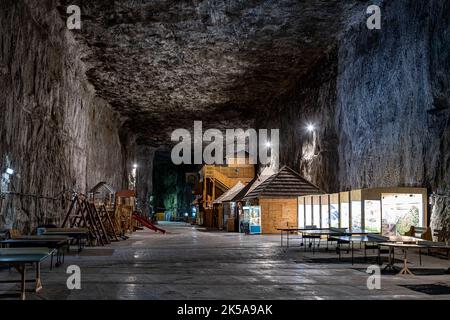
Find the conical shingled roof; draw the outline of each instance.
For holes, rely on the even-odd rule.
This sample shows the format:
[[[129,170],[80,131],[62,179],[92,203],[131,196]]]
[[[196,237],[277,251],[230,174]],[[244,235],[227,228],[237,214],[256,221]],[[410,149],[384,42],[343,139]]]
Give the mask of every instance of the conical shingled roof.
[[[275,174],[274,170],[270,168],[265,168],[261,174],[261,175],[257,176],[250,182],[234,197],[229,201],[232,202],[241,201],[248,194],[253,191],[253,190],[267,179]]]
[[[248,200],[261,197],[270,198],[294,198],[299,196],[323,194],[324,192],[289,167],[285,166],[277,173],[267,179],[257,187],[246,195],[243,200]]]

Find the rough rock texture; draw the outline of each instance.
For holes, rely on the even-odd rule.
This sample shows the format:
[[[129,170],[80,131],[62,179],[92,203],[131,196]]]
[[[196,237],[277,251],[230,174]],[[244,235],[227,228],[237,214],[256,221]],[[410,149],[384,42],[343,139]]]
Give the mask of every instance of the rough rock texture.
[[[2,183],[2,191],[12,191],[27,195],[4,195],[0,201],[0,228],[17,228],[26,233],[40,223],[59,223],[67,204],[60,196],[57,201],[46,199],[38,199],[28,195],[41,195],[54,197],[66,189],[85,192],[99,181],[106,181],[116,188],[121,188],[124,183],[124,160],[119,135],[120,121],[106,102],[96,97],[93,89],[85,79],[85,70],[79,58],[78,45],[62,23],[54,1],[28,1],[2,0],[0,14],[0,87],[2,91],[0,102],[0,169],[3,174],[8,166],[16,170],[10,181]]]
[[[332,48],[337,34],[345,2],[338,0],[318,0],[300,1],[296,0],[178,1],[159,0],[155,1],[112,1],[108,0],[88,1],[67,1],[60,7],[63,15],[67,4],[80,4],[83,15],[83,25],[79,39],[87,44],[86,61],[90,67],[88,75],[98,92],[129,120],[127,124],[131,131],[139,135],[139,142],[155,145],[167,142],[174,128],[191,128],[194,120],[202,120],[205,127],[224,128],[247,127],[254,115],[260,112],[263,104],[289,89],[298,77],[307,71],[311,64]]]
[[[153,187],[161,187],[150,171],[164,172],[154,166],[155,146],[167,145],[172,130],[179,127],[192,128],[193,120],[203,120],[205,127],[228,128],[247,127],[255,123],[260,128],[281,128],[281,164],[289,164],[327,191],[379,186],[425,186],[434,193],[432,224],[441,225],[448,217],[450,127],[449,123],[450,89],[450,0],[383,1],[298,0],[174,1],[162,0],[88,1],[64,0],[26,1],[1,0],[0,17],[0,86],[5,94],[1,100],[0,129],[1,170],[11,167],[17,170],[11,181],[4,179],[1,188],[24,193],[52,195],[70,187],[83,191],[100,180],[106,180],[118,189],[128,183],[133,163],[138,163],[138,177],[136,183],[142,208],[148,210]],[[1,203],[2,210],[0,224],[28,229],[39,223],[57,220],[65,203],[8,195]],[[173,208],[184,210],[184,188],[177,181],[181,168],[168,178],[173,184],[168,193],[158,190],[164,204],[167,195]],[[63,24],[68,4],[80,4],[83,23],[81,32],[68,32]],[[371,31],[366,28],[366,7],[374,3],[382,5],[382,31]],[[304,131],[309,122],[317,126],[314,134]]]
[[[444,143],[449,134],[450,82],[450,27],[448,15],[450,8],[450,1],[412,1],[408,3],[401,1],[387,2],[382,8],[384,15],[382,31],[371,31],[355,22],[348,26],[348,31],[344,34],[339,53],[339,74],[337,82],[337,126],[339,130],[340,181],[343,189],[352,186],[401,185],[424,185],[434,190],[441,189],[449,189],[450,176],[449,167],[449,145]]]
[[[301,78],[293,89],[288,93],[277,99],[273,100],[271,105],[266,108],[270,113],[262,113],[256,121],[258,128],[280,128],[280,165],[286,164],[298,171],[309,180],[320,186],[322,190],[331,192],[339,189],[339,183],[337,179],[338,165],[338,156],[337,149],[338,139],[335,126],[336,79],[337,71],[337,62],[336,51],[334,50],[317,62],[308,74]],[[307,128],[311,123],[315,128],[314,133],[308,132]]]
[[[279,126],[283,135],[280,162],[293,166],[327,191],[337,191],[353,188],[391,186],[424,186],[437,193],[434,201],[432,221],[438,225],[443,221],[448,221],[448,199],[450,188],[450,142],[450,42],[449,1],[376,1],[381,6],[383,15],[382,30],[367,30],[365,10],[369,2],[356,3],[338,43],[336,52],[317,64],[308,75],[300,80],[294,89],[267,107],[273,111],[256,122],[261,126]],[[308,136],[305,131],[306,123],[315,123],[317,132]]]
[[[339,74],[337,82],[337,92],[336,117],[339,136],[339,180],[343,189],[352,187],[395,186],[426,186],[431,191],[450,196],[450,22],[449,18],[450,1],[381,1],[384,14],[382,30],[373,32],[361,25],[356,18],[350,23],[341,43],[339,54]],[[440,219],[441,211],[435,206],[433,219]]]

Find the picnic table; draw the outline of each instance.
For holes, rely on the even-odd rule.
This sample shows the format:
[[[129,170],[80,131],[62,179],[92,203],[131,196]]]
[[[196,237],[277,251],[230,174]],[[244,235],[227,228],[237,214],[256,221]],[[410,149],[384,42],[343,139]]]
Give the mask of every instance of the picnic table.
[[[85,228],[46,228],[44,233],[42,234],[45,236],[63,236],[75,239],[78,243],[78,251],[81,252],[84,246],[84,242],[82,242],[87,240],[89,236],[89,229]]]
[[[349,248],[347,252],[351,250],[351,260],[354,265],[354,242],[364,243],[364,256],[367,260],[367,253],[368,243],[374,244],[373,246],[369,246],[369,248],[378,249],[378,260],[380,265],[381,262],[380,244],[385,243],[401,243],[405,244],[412,243],[424,242],[425,240],[418,238],[407,236],[384,236],[377,234],[368,234],[366,235],[338,236],[333,236],[333,238],[337,243],[338,245],[336,249],[339,256],[339,261],[341,258],[342,244],[348,244]],[[421,252],[419,252],[420,258],[420,264],[421,262]]]
[[[408,253],[409,249],[419,249],[419,256],[422,249],[430,249],[434,248],[445,249],[450,250],[450,246],[448,244],[441,242],[434,242],[421,239],[417,239],[421,241],[414,242],[408,241],[404,243],[399,241],[389,242],[383,242],[379,244],[380,248],[382,246],[389,248],[389,261],[385,269],[392,270],[396,270],[395,263],[394,255],[394,251],[397,247],[403,251],[403,267],[398,274],[407,274],[411,275],[413,274],[408,267]]]
[[[56,249],[56,260],[55,267],[58,267],[64,263],[65,251],[69,249],[69,242],[71,238],[67,237],[58,236],[18,236],[12,239],[4,240],[0,242],[1,247],[12,248],[19,248],[42,247],[46,247],[50,249]],[[50,268],[53,269],[53,255],[52,253]]]
[[[35,264],[35,292],[39,292],[42,288],[42,285],[40,273],[40,263],[53,254],[54,249],[50,250],[47,248],[41,247],[43,248],[6,248],[0,249],[0,264],[9,265],[14,267],[18,271],[21,276],[21,294],[20,296],[22,300],[26,300],[26,264]]]
[[[283,234],[286,233],[287,244],[287,248],[289,248],[290,234],[293,233],[300,233],[302,236],[302,241],[306,238],[316,238],[320,239],[321,237],[326,236],[327,238],[327,250],[329,241],[334,241],[336,237],[343,236],[366,235],[370,233],[369,231],[357,229],[335,228],[279,228],[276,230],[280,231],[281,237],[281,247],[283,247]],[[315,251],[315,245],[312,245],[313,251],[313,255]],[[305,249],[306,251],[306,244]]]

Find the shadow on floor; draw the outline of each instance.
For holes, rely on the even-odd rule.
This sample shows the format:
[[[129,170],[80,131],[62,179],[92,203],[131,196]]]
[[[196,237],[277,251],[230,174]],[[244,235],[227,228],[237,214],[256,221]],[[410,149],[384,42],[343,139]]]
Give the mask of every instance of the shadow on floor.
[[[341,260],[337,257],[315,258],[308,257],[303,260],[299,261],[294,261],[297,263],[302,263],[325,264],[349,264],[353,263],[351,257],[341,257]],[[367,257],[367,260],[363,257],[354,257],[353,262],[355,264],[377,264],[377,257]],[[404,261],[397,259],[395,259],[395,263],[401,263]],[[384,262],[387,260],[382,257],[382,262]]]
[[[115,250],[113,249],[97,249],[91,248],[93,249],[88,248],[84,248],[79,254],[76,250],[75,252],[74,250],[67,254],[67,255],[76,256],[111,256],[114,254]]]
[[[450,295],[450,288],[448,285],[442,284],[436,283],[438,284],[428,284],[408,285],[400,285],[398,286],[402,287],[418,292],[430,295]]]
[[[447,269],[443,269],[417,268],[409,268],[414,275],[419,276],[433,276],[448,275],[449,273]],[[399,268],[396,270],[383,270],[383,267],[380,274],[385,275],[397,275],[399,272],[401,268]],[[360,271],[366,273],[367,269],[363,268],[352,268],[353,270]]]

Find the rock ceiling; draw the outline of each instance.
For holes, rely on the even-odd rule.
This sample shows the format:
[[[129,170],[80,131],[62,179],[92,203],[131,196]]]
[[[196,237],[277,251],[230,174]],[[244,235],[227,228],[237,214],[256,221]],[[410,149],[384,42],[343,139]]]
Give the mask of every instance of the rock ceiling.
[[[202,120],[205,127],[226,128],[248,127],[257,113],[263,112],[271,98],[283,93],[323,55],[335,45],[341,19],[346,9],[342,0],[271,0],[202,1],[136,0],[114,1],[109,0],[79,1],[61,1],[60,11],[66,16],[65,7],[71,4],[77,4],[81,7],[83,24],[77,38],[86,49],[85,61],[88,67],[87,75],[101,97],[105,99],[126,119],[124,125],[138,136],[140,142],[152,145],[164,144],[169,140],[171,131],[176,128],[192,128],[194,120]]]

